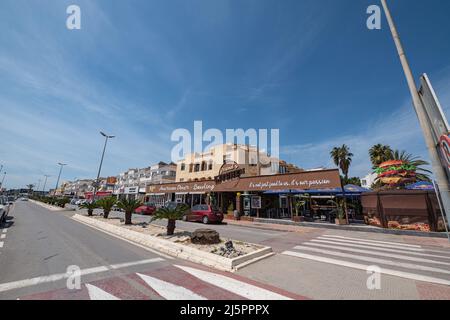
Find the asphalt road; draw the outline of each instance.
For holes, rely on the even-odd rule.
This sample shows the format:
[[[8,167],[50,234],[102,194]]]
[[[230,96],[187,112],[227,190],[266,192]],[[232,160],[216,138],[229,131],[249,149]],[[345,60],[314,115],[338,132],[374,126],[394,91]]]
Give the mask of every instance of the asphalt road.
[[[272,246],[277,255],[246,267],[235,274],[220,273],[223,277],[208,284],[211,275],[198,274],[198,269],[216,274],[218,271],[150,251],[79,223],[70,218],[76,213],[85,214],[85,211],[51,211],[31,202],[17,202],[11,212],[8,222],[0,228],[0,299],[85,299],[117,297],[121,299],[182,299],[189,296],[229,300],[239,299],[249,294],[253,297],[272,297],[274,293],[297,299],[306,298],[319,299],[450,299],[450,246],[441,239],[437,240],[347,231],[301,228],[294,232],[270,230],[223,224],[206,226],[220,232],[222,237]],[[80,290],[68,290],[65,278],[60,277],[74,264],[83,271],[82,281],[83,285]],[[375,266],[381,268],[379,288],[369,288],[367,280],[371,275],[366,268]],[[206,227],[202,224],[178,221],[177,228],[189,231]],[[149,221],[149,217],[133,215],[134,222]],[[232,281],[240,281],[239,291],[232,291],[237,286]],[[144,282],[139,274],[148,275]],[[111,216],[123,216],[120,212]],[[158,221],[162,226],[166,221]]]
[[[74,221],[63,214],[57,214],[32,203],[18,201],[10,214],[10,219],[4,229],[7,229],[4,245],[0,252],[0,284],[49,275],[65,273],[69,266],[75,265],[83,269],[145,260],[160,257],[155,254],[139,247],[90,228]],[[41,291],[60,287],[65,284],[63,280],[58,282],[52,282],[40,287],[31,287],[5,292],[0,292],[0,299],[8,299],[17,297],[24,294],[30,294],[37,290]],[[158,268],[168,264],[167,260],[146,265],[145,267]],[[88,276],[89,280],[100,279],[106,275],[111,276],[111,272]],[[112,272],[117,273],[131,272],[143,266],[120,269],[122,270]]]

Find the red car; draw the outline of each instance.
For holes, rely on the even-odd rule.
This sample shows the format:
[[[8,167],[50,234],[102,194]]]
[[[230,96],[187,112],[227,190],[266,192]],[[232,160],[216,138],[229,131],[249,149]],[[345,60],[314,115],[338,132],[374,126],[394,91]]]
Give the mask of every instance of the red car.
[[[203,222],[204,224],[213,223],[220,223],[224,220],[224,216],[215,206],[207,205],[195,205],[190,212],[183,217],[183,221],[190,221]]]
[[[156,206],[152,203],[146,203],[144,204],[135,210],[136,215],[137,214],[148,215],[153,215],[156,210],[157,210]]]

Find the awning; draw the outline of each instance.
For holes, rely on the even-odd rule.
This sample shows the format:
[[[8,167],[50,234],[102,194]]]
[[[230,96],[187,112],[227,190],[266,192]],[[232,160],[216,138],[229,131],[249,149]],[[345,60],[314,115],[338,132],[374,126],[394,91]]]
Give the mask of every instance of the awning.
[[[408,190],[428,190],[432,191],[434,190],[434,186],[431,182],[427,182],[422,181],[406,186],[407,191]]]

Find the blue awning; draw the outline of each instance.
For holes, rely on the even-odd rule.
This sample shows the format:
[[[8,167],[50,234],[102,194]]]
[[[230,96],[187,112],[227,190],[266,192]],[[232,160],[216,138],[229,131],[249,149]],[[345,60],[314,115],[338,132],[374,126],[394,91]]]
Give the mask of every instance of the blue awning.
[[[407,186],[406,187],[407,190],[434,190],[434,185],[430,182],[421,181]]]

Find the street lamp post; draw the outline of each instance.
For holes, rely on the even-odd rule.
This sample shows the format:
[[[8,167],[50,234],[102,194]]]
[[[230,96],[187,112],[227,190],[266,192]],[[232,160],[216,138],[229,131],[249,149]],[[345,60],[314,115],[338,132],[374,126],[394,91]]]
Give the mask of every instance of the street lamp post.
[[[58,188],[60,179],[62,173],[63,167],[67,165],[67,164],[62,163],[58,163],[58,164],[60,167],[60,169],[56,185],[54,193],[54,196],[56,196],[56,192]]]
[[[5,171],[4,173],[1,184],[0,185],[0,189],[3,189],[4,182],[7,174]]]
[[[426,144],[431,160],[433,172],[435,176],[440,191],[444,209],[448,220],[450,212],[450,195],[449,186],[446,174],[441,164],[439,155],[434,142],[431,127],[429,123],[425,109],[419,95],[414,78],[413,74],[410,67],[397,30],[388,6],[386,0],[381,0],[390,28],[399,56],[407,81],[408,85],[413,101],[414,107],[420,123],[424,136]]]
[[[43,196],[45,193],[45,189],[47,182],[47,181],[50,176],[48,175],[44,175],[45,179],[42,191],[43,191]]]
[[[97,177],[96,182],[94,187],[93,200],[94,201],[95,201],[97,193],[99,186],[99,182],[100,176],[105,154],[107,145],[109,139],[115,138],[116,137],[112,135],[108,135],[103,132],[100,132],[100,133],[104,138],[105,136],[105,141],[101,159],[100,163]]]

